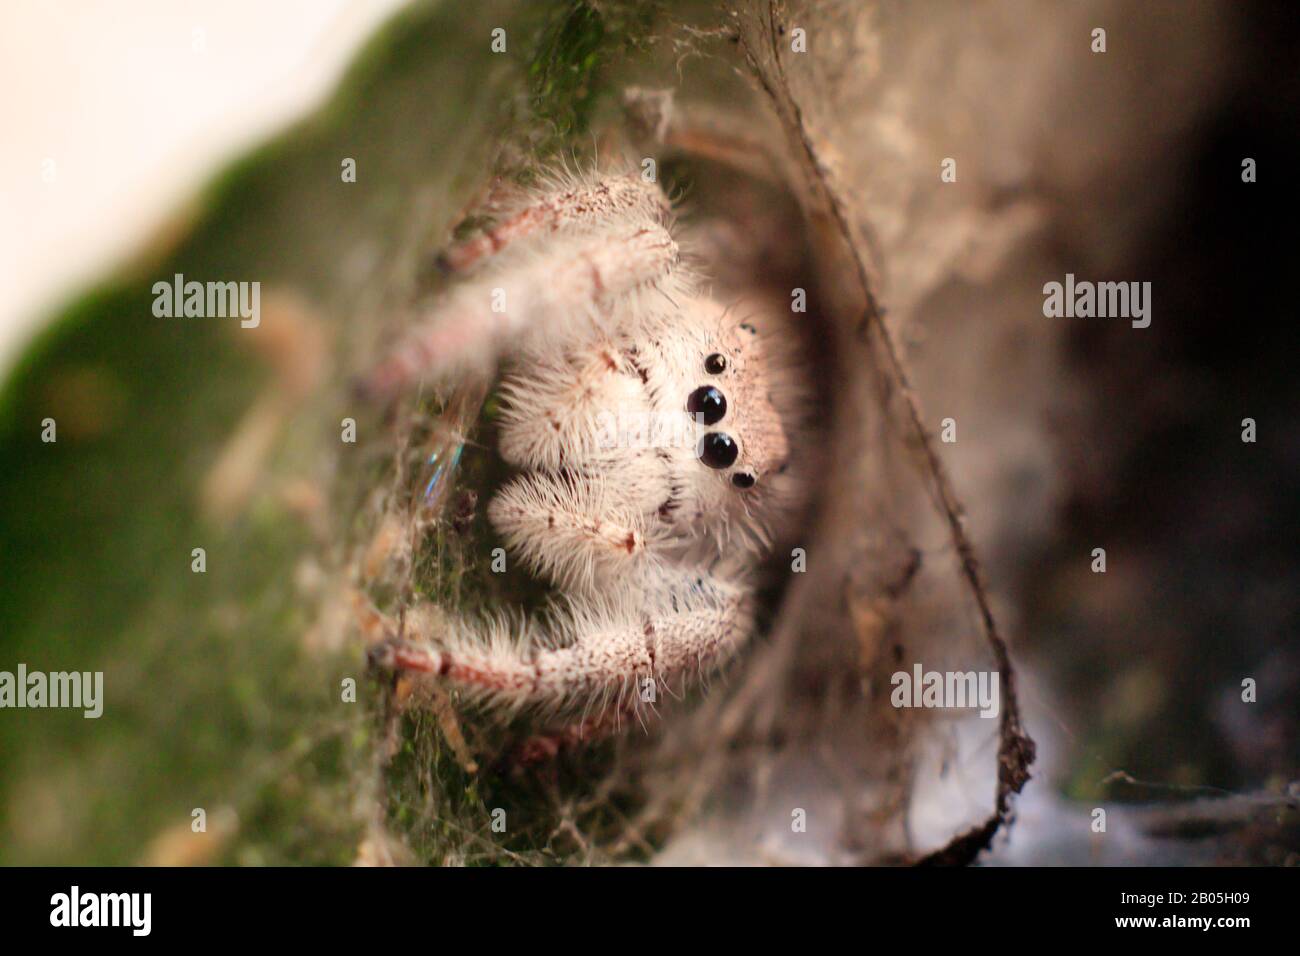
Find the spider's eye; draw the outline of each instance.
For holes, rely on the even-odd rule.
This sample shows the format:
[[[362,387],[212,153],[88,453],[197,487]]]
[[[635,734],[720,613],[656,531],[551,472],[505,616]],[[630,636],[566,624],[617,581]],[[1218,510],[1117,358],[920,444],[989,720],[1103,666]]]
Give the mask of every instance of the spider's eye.
[[[748,323],[741,323],[739,327],[747,332],[751,335],[756,335],[757,331],[755,327]]]
[[[702,420],[705,425],[713,425],[720,421],[725,415],[727,410],[727,402],[722,392],[713,386],[702,386],[690,394],[687,404],[687,411],[698,420]]]
[[[738,446],[731,437],[723,433],[712,432],[707,434],[701,439],[697,449],[697,454],[700,460],[707,466],[714,469],[725,469],[734,463],[738,455]]]
[[[725,356],[719,353],[713,353],[706,357],[704,364],[705,369],[709,374],[716,375],[720,374],[727,368],[727,361]]]
[[[751,472],[742,472],[734,473],[731,480],[734,486],[741,489],[747,489],[751,487],[755,484],[755,477]]]

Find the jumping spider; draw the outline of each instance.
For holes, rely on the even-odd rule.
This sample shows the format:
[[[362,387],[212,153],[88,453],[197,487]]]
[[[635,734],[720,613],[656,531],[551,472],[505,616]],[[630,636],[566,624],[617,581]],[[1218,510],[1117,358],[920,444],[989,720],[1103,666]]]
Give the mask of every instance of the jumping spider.
[[[368,394],[387,400],[426,375],[489,374],[500,357],[510,360],[503,384],[499,450],[504,460],[522,471],[491,500],[486,514],[514,557],[564,595],[548,613],[521,619],[452,617],[431,643],[393,637],[372,655],[382,668],[430,673],[456,688],[512,710],[535,708],[554,720],[554,732],[533,739],[534,757],[612,729],[675,683],[716,670],[743,645],[754,627],[754,568],[799,513],[811,477],[797,441],[806,420],[807,377],[789,307],[754,295],[716,298],[679,252],[677,223],[664,192],[636,172],[554,173],[497,209],[493,226],[444,253],[441,264],[460,279],[364,381]]]

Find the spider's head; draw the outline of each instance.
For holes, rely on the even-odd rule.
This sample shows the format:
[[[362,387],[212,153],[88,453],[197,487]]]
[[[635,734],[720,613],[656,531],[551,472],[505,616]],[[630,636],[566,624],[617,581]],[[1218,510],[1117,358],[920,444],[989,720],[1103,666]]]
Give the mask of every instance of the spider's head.
[[[754,325],[746,322],[723,328],[709,352],[699,357],[698,384],[686,397],[686,409],[702,430],[695,451],[700,464],[725,476],[734,488],[746,493],[785,467],[789,449],[785,427],[773,396],[763,344]]]

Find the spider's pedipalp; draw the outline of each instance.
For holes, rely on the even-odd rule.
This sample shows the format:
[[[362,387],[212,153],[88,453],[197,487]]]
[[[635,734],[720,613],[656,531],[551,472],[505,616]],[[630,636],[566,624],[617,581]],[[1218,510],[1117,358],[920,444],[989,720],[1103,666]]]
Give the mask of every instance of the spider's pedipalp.
[[[534,573],[567,587],[585,587],[619,572],[626,573],[635,562],[646,557],[647,530],[641,515],[607,491],[603,483],[565,478],[538,471],[515,478],[493,498],[488,510],[490,522]]]
[[[512,466],[553,470],[581,464],[600,451],[607,428],[602,427],[608,419],[617,419],[618,410],[640,406],[641,383],[623,353],[613,342],[602,338],[588,347],[580,347],[569,360],[556,363],[531,362],[526,374],[509,376],[501,388],[502,410],[499,448],[503,458]]]

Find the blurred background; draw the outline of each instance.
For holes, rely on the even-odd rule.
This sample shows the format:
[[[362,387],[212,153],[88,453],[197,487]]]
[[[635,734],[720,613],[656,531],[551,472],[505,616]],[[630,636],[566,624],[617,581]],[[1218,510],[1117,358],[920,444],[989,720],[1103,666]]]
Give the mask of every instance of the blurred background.
[[[218,4],[199,0],[136,0],[127,7],[88,0],[53,3],[17,0],[6,7],[7,27],[0,39],[0,75],[9,91],[4,108],[7,147],[0,158],[4,228],[0,236],[0,282],[8,292],[0,306],[0,366],[8,366],[32,329],[74,286],[86,284],[141,243],[222,164],[324,100],[365,38],[400,5],[399,0],[331,0],[262,4],[246,0]]]
[[[315,2],[19,3],[0,39],[5,148],[0,160],[0,669],[104,670],[106,714],[0,710],[0,863],[444,863],[635,859],[668,862],[879,862],[929,851],[991,811],[995,744],[986,727],[943,722],[883,730],[880,676],[921,656],[969,667],[983,651],[931,499],[884,425],[891,418],[850,335],[853,317],[831,313],[839,435],[813,552],[827,556],[792,594],[768,648],[802,647],[781,687],[782,728],[754,731],[727,752],[635,743],[536,787],[468,771],[440,721],[414,712],[395,723],[366,673],[355,594],[370,564],[406,568],[406,580],[380,572],[366,597],[387,611],[411,595],[447,599],[447,570],[474,550],[441,524],[408,553],[384,540],[397,490],[393,424],[361,416],[362,441],[340,450],[337,421],[354,412],[345,386],[430,288],[430,258],[496,172],[580,148],[620,123],[626,87],[673,88],[679,104],[797,155],[734,37],[737,29],[805,28],[810,52],[785,59],[785,82],[871,249],[878,287],[932,430],[954,417],[959,441],[942,446],[1018,665],[1023,710],[1040,755],[1013,829],[995,843],[989,863],[1300,863],[1300,418],[1293,277],[1300,273],[1292,173],[1300,159],[1300,27],[1286,4],[1215,2],[737,2],[734,17],[708,3]],[[218,321],[174,322],[152,317],[152,282],[175,274],[262,282],[263,326],[254,337]],[[1153,323],[1043,317],[1042,285],[1077,278],[1153,283]],[[699,216],[728,209],[704,167],[668,166]],[[707,795],[656,792],[641,779],[686,774],[705,754],[720,766]],[[843,274],[813,253],[810,278],[831,302]],[[899,553],[923,556],[914,591],[895,595]],[[486,811],[518,804],[523,826],[497,840]],[[790,840],[789,805],[813,808],[809,840]],[[941,184],[941,161],[956,158],[957,182]],[[40,441],[44,418],[58,421],[58,443]],[[360,703],[342,703],[339,687],[357,680]],[[1091,830],[1095,808],[1108,809],[1109,833]],[[496,27],[510,38],[503,55],[488,48]],[[633,840],[625,823],[657,808]],[[1241,701],[1244,678],[1258,683],[1257,702]],[[1256,160],[1258,181],[1242,182],[1244,158]]]

